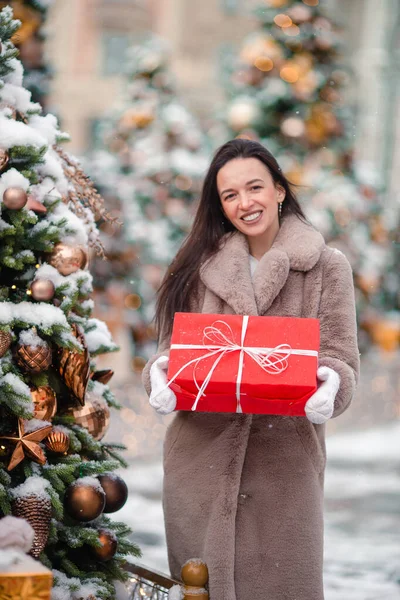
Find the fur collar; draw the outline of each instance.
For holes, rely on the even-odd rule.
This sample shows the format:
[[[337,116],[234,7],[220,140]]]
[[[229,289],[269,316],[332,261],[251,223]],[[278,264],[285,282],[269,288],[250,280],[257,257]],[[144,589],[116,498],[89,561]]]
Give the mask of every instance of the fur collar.
[[[220,250],[201,266],[200,273],[200,278],[207,287],[230,306],[236,314],[263,315],[268,309],[285,284],[290,270],[301,271],[308,271],[313,268],[318,261],[325,244],[323,237],[313,226],[305,223],[294,215],[287,215],[283,219],[278,233],[270,250],[264,254],[257,266],[253,282],[251,278],[249,262],[249,249],[246,237],[239,231],[224,236]]]

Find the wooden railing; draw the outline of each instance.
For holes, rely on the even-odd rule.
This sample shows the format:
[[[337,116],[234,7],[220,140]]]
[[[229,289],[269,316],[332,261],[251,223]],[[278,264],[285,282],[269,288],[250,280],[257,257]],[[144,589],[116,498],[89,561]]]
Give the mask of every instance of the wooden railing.
[[[175,580],[163,574],[145,567],[131,563],[126,563],[125,568],[129,573],[129,579],[127,585],[129,593],[129,600],[168,600],[171,589],[171,595],[180,600],[210,600],[207,589],[208,579],[208,569],[206,564],[200,559],[191,559],[184,564],[181,571],[181,581]]]

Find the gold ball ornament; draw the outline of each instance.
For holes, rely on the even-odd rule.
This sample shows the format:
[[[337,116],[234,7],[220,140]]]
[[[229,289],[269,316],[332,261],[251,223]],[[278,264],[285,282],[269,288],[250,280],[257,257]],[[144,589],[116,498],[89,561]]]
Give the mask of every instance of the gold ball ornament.
[[[85,268],[88,262],[88,252],[83,246],[71,246],[60,242],[55,245],[49,259],[49,263],[58,270],[60,274],[66,276],[79,270]]]
[[[70,438],[68,434],[64,432],[55,429],[48,435],[45,441],[45,445],[47,449],[56,454],[66,454],[68,451],[70,443]]]
[[[4,355],[10,346],[12,341],[12,337],[10,333],[5,331],[0,331],[0,358]]]
[[[86,429],[93,437],[97,441],[103,438],[108,429],[110,420],[110,411],[108,405],[101,397],[97,396],[91,392],[86,394],[85,401],[85,405],[81,407],[73,408],[70,410],[75,420],[76,424]]]
[[[10,187],[5,190],[3,194],[3,203],[5,207],[11,210],[18,210],[22,208],[26,205],[28,198],[26,191],[22,188],[18,187]]]
[[[35,533],[32,546],[30,553],[34,558],[38,558],[46,545],[49,535],[52,512],[51,499],[31,493],[24,496],[17,496],[12,502],[12,515],[25,519],[32,527]]]
[[[64,507],[69,516],[78,521],[87,522],[91,521],[97,518],[103,511],[105,503],[105,494],[100,485],[96,486],[85,480],[87,478],[82,478],[82,480],[77,480],[66,489],[64,500]]]
[[[21,368],[32,373],[39,373],[48,369],[52,362],[52,352],[50,346],[44,342],[43,345],[37,346],[24,345],[18,344],[15,354],[16,354],[16,361]]]
[[[208,581],[209,577],[208,569],[206,563],[200,559],[190,559],[182,566],[181,573],[181,578],[184,584],[183,589],[185,599],[190,600],[209,600],[209,595],[205,587]]]
[[[55,415],[57,410],[57,406],[56,395],[53,389],[49,386],[40,386],[40,387],[31,389],[31,395],[34,406],[34,418],[46,421],[49,421]]]
[[[59,372],[65,384],[81,405],[84,405],[86,390],[90,375],[90,358],[89,353],[83,332],[76,324],[72,325],[73,333],[83,348],[83,352],[61,348],[59,355]]]
[[[106,501],[103,513],[114,513],[121,509],[126,503],[128,496],[128,489],[124,479],[113,473],[107,473],[96,476],[98,479],[106,495]]]
[[[9,155],[7,151],[3,149],[0,149],[0,172],[2,172],[6,167],[9,161]]]
[[[31,295],[36,301],[44,301],[44,302],[52,300],[54,296],[55,292],[55,287],[52,281],[44,279],[37,279],[32,282],[30,287]]]
[[[91,552],[98,561],[105,562],[111,560],[117,552],[117,548],[118,544],[116,535],[111,530],[100,529],[98,538],[102,546],[100,547],[91,547]]]

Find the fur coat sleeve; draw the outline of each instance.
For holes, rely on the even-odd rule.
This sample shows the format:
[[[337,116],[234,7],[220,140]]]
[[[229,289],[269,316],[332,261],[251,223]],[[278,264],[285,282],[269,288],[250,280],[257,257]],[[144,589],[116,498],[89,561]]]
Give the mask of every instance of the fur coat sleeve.
[[[354,395],[359,374],[359,353],[358,348],[353,280],[351,268],[345,256],[339,250],[334,250],[324,268],[321,297],[318,316],[320,320],[321,349],[319,362],[319,366],[323,365],[333,369],[340,375],[340,387],[335,400],[333,417],[339,416],[349,405]]]
[[[161,331],[159,335],[157,353],[148,360],[142,372],[142,382],[149,397],[151,392],[150,374],[150,370],[153,363],[161,356],[169,356],[171,335]],[[205,293],[205,288],[203,283],[199,281],[198,288],[196,297],[191,299],[191,312],[201,312],[201,308]]]

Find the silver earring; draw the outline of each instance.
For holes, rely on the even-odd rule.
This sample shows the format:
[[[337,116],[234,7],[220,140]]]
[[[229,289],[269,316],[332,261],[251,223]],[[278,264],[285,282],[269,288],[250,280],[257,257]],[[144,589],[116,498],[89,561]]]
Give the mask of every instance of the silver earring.
[[[278,209],[279,217],[280,219],[282,215],[282,203],[284,202],[280,202],[279,205]]]

